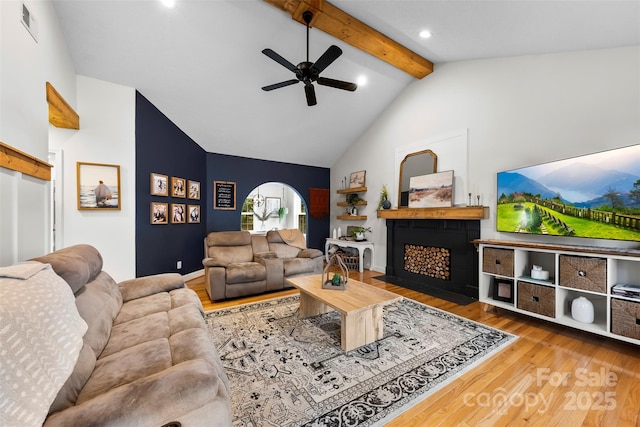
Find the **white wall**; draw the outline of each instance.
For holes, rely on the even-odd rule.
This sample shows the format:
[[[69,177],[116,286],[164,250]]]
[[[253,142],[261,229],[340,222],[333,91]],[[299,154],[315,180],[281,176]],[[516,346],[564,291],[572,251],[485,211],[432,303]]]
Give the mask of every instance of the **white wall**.
[[[368,218],[364,225],[374,228],[370,236],[376,247],[374,269],[383,272],[386,262],[386,228],[384,220],[375,218],[379,189],[386,183],[393,203],[397,200],[397,190],[394,186],[394,154],[396,147],[434,138],[461,129],[468,129],[468,165],[469,183],[474,192],[477,185],[482,204],[490,207],[491,217],[481,222],[482,238],[514,238],[509,234],[495,232],[496,173],[500,171],[640,143],[640,46],[603,50],[450,63],[437,66],[434,73],[410,85],[355,143],[331,169],[332,197],[331,227],[363,224],[336,220],[335,216],[343,210],[334,205],[340,197],[335,192],[344,176],[362,169],[367,171],[368,205],[364,211]],[[627,247],[627,243],[557,237],[554,243]],[[536,241],[534,236],[523,237]]]
[[[25,1],[27,6],[38,24],[38,39],[37,43],[21,22],[22,10],[20,1],[4,0],[0,2],[0,141],[47,162],[48,144],[48,114],[45,85],[47,81],[51,82],[72,107],[76,107],[75,74],[68,50],[60,29],[55,11],[50,1]],[[49,249],[49,196],[50,182],[32,178],[20,173],[3,169],[0,173],[0,265],[7,265],[46,253]]]
[[[104,269],[117,281],[135,277],[135,89],[82,76],[77,76],[78,112],[81,122],[79,131],[74,131],[51,128],[50,136],[52,149],[61,149],[63,163],[61,189],[63,193],[63,241],[58,243],[58,248],[83,243],[89,244],[99,249],[104,261]],[[120,165],[121,192],[120,197],[121,211],[77,210],[76,164],[82,162]]]

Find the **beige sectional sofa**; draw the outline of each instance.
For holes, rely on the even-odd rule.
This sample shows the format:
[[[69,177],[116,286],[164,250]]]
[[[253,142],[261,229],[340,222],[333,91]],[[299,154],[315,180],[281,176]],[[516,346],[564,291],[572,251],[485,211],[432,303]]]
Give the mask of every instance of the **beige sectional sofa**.
[[[199,426],[231,426],[231,417],[228,380],[204,322],[202,306],[195,292],[187,288],[179,274],[163,274],[129,280],[117,284],[102,268],[103,262],[100,253],[90,245],[76,245],[33,260],[52,266],[55,273],[66,281],[73,292],[78,313],[87,324],[75,366],[50,407],[44,426],[161,426],[166,425]]]
[[[323,254],[320,250],[307,248],[303,233],[296,229],[270,230],[265,234],[252,234],[247,231],[210,232],[204,239],[204,254],[203,265],[205,269],[205,286],[211,301],[256,294],[290,287],[285,283],[286,278],[304,275],[321,273],[323,269]]]

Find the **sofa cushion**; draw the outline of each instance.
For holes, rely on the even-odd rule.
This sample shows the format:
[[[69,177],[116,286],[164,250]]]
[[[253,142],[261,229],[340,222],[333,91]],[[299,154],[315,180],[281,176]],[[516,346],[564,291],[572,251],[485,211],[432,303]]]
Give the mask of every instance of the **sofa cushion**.
[[[66,409],[75,405],[79,394],[94,370],[96,362],[96,356],[92,348],[85,342],[85,343],[80,353],[72,374],[67,380],[57,395],[49,410],[50,414]]]
[[[256,262],[242,262],[228,265],[226,269],[226,283],[230,284],[253,282],[267,279],[266,278],[266,269],[264,265]]]
[[[146,297],[133,300],[124,303],[118,315],[114,321],[114,326],[123,323],[159,312],[165,312],[171,309],[171,298],[169,294],[165,292],[152,295]]]
[[[297,256],[299,258],[316,258],[322,256],[323,256],[323,252],[317,249],[304,249],[299,252]]]
[[[167,311],[152,314],[134,319],[127,322],[117,324],[112,329],[111,336],[107,345],[100,356],[101,359],[110,355],[145,342],[154,340],[160,338],[165,338],[170,335],[170,331]]]
[[[118,284],[123,300],[127,301],[147,296],[161,292],[165,292],[184,287],[184,280],[180,274],[176,273],[165,273],[163,274],[157,274],[152,276],[142,277],[124,281]]]
[[[76,404],[80,404],[104,393],[116,387],[121,386],[162,371],[172,366],[170,346],[167,338],[160,338],[136,345],[98,360],[94,371],[78,397]]]
[[[314,271],[314,263],[311,259],[307,258],[293,258],[289,259],[285,259],[283,263],[284,265],[284,276],[289,277],[297,275],[313,273]]]

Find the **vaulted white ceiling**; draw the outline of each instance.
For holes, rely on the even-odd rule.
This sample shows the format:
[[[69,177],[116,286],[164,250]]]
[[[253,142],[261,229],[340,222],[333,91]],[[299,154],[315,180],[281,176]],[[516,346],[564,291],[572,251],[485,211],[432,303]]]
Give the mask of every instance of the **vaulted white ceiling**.
[[[303,84],[297,84],[266,93],[260,87],[294,78],[293,73],[262,54],[269,47],[294,64],[306,60],[306,29],[287,14],[260,0],[178,0],[174,9],[168,9],[157,0],[53,0],[78,74],[136,88],[180,128],[207,151],[211,152],[325,167],[331,167],[349,145],[357,139],[389,104],[416,79],[394,67],[316,29],[310,31],[310,61],[314,61],[333,43],[345,52],[321,74],[325,77],[355,82],[360,75],[367,76],[368,83],[351,92],[315,85],[318,106],[306,106]],[[436,73],[439,64],[444,62],[640,45],[640,1],[542,1],[485,1],[348,0],[331,3],[434,63]],[[434,35],[428,39],[420,39],[417,32],[428,28]]]

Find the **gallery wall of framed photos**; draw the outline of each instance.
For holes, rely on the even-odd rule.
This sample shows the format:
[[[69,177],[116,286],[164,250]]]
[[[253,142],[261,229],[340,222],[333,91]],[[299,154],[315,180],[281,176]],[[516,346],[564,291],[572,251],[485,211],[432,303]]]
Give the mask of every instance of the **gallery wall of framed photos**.
[[[195,202],[190,201],[199,201],[201,197],[201,191],[200,182],[198,181],[152,172],[150,175],[150,194],[153,196],[190,200],[189,204],[179,201],[167,201],[155,200],[150,203],[150,223],[155,225],[164,224],[191,224],[200,223],[200,215],[201,213],[200,204],[190,204]]]

